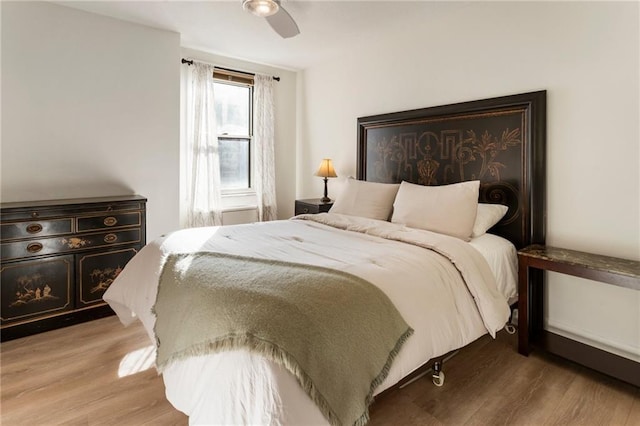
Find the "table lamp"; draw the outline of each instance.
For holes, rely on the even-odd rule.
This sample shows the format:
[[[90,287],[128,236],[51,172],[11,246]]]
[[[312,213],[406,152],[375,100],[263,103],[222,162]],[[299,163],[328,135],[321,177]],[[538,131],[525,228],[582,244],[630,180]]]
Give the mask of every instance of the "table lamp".
[[[331,159],[325,158],[321,162],[319,167],[315,175],[321,177],[323,177],[324,181],[324,197],[320,199],[324,203],[332,202],[328,196],[327,185],[328,178],[333,178],[338,177],[333,167]]]

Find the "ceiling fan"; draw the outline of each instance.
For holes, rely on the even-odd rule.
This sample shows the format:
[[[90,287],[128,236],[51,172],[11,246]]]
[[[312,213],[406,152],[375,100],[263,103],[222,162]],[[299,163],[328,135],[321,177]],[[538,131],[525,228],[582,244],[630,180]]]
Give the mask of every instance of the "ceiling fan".
[[[283,38],[292,38],[300,33],[298,26],[291,16],[282,6],[280,0],[243,0],[243,9],[259,17],[265,17],[270,26]]]

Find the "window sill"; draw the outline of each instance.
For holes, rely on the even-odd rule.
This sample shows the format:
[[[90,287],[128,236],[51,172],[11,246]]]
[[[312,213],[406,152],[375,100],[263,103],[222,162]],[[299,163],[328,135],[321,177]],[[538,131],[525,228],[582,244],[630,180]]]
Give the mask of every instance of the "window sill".
[[[231,194],[229,193],[223,195],[222,198],[222,207],[221,205],[223,211],[236,211],[253,209],[257,208],[257,197],[254,191],[249,192],[244,192]]]
[[[226,190],[221,193],[222,198],[230,197],[247,196],[256,196],[256,192],[254,190],[250,189],[245,189],[247,190]]]
[[[237,205],[239,206],[226,207],[222,209],[223,213],[234,212],[251,210],[255,210],[257,209],[257,205]]]

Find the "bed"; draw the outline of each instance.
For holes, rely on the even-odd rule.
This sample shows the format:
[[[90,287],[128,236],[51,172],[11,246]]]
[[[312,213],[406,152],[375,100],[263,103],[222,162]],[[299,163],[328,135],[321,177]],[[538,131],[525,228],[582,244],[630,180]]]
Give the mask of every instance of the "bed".
[[[329,213],[300,216],[289,220],[233,226],[180,230],[149,243],[126,267],[103,296],[125,325],[140,319],[157,349],[168,401],[189,416],[190,424],[365,424],[368,420],[367,408],[373,397],[406,381],[428,367],[430,363],[488,333],[494,336],[509,320],[509,305],[516,297],[515,249],[544,240],[544,195],[545,91],[367,117],[358,118],[357,176]],[[330,274],[367,283],[364,287],[382,294],[400,317],[391,345],[383,346],[384,364],[378,360],[364,397],[355,390],[360,369],[346,353],[364,360],[380,346],[376,338],[367,337],[366,344],[349,345],[354,337],[376,336],[396,316],[353,295],[342,297],[338,287],[328,295],[322,286],[309,300],[295,299],[304,312],[333,312],[324,321],[281,314],[293,304],[280,304],[272,313],[249,315],[227,303],[213,309],[225,318],[255,316],[264,324],[294,324],[286,334],[297,337],[296,325],[318,338],[328,350],[296,348],[275,353],[261,345],[224,341],[222,345],[195,345],[188,338],[177,352],[166,349],[169,335],[177,341],[210,321],[208,312],[191,319],[197,306],[208,300],[200,285],[168,284],[197,264],[224,283],[235,280],[233,272],[243,270],[246,260],[250,277],[269,269],[297,267],[304,282]],[[481,210],[466,214],[467,208],[451,209],[451,216],[472,227],[458,236],[459,223],[450,218],[435,231],[424,224],[423,200],[436,196],[445,207],[452,187],[457,197],[467,199],[475,184],[475,205],[504,205],[506,212],[497,224],[483,223],[475,233]],[[365,324],[341,337],[352,317],[366,317]],[[354,308],[343,319],[332,321],[342,305]],[[333,364],[320,364],[315,357],[335,357]],[[183,290],[193,289],[192,298],[179,301]],[[309,359],[302,369],[294,362],[304,357]],[[326,378],[330,385],[314,387],[314,380],[322,382]],[[205,269],[228,263],[227,269]],[[288,268],[280,276],[296,275]],[[340,342],[337,349],[329,348],[333,341]],[[350,398],[349,407],[337,407]]]

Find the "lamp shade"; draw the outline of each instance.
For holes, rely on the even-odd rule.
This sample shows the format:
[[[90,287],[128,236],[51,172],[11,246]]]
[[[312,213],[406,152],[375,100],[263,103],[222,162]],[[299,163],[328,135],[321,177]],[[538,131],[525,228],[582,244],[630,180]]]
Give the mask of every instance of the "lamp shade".
[[[337,177],[337,175],[332,164],[332,160],[330,159],[323,159],[321,162],[319,167],[315,175],[321,177],[328,178],[332,178]]]
[[[273,15],[279,10],[279,6],[277,2],[273,0],[243,0],[243,7],[245,11],[248,11],[253,14],[260,17],[265,17]]]

